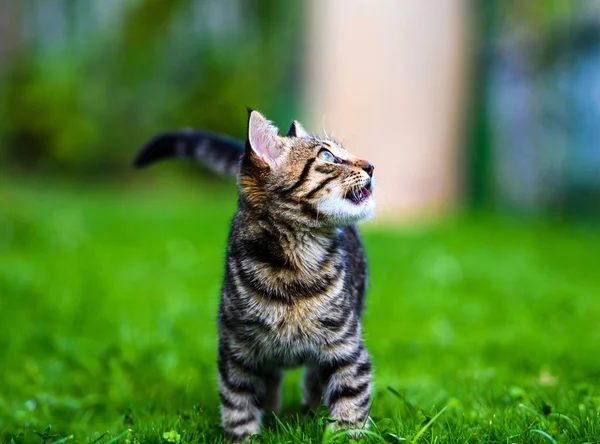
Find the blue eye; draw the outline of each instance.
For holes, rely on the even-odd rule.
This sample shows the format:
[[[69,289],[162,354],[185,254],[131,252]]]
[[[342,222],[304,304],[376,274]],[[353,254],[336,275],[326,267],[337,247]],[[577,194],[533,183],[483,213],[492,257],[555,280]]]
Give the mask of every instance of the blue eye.
[[[323,160],[327,162],[335,162],[335,158],[333,154],[327,150],[323,149],[318,153],[318,157]]]

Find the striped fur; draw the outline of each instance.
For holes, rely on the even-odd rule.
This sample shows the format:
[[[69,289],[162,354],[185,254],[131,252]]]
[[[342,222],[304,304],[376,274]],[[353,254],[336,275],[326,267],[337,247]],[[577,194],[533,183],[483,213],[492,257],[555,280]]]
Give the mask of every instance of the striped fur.
[[[337,419],[336,427],[360,428],[364,425],[368,414],[371,391],[371,362],[363,343],[360,319],[363,312],[367,273],[365,257],[355,223],[370,216],[373,210],[372,185],[372,165],[351,155],[336,142],[309,136],[296,121],[286,136],[281,138],[274,127],[254,110],[249,117],[248,139],[239,163],[239,203],[230,230],[224,279],[219,310],[218,380],[223,429],[236,442],[259,432],[263,413],[278,409],[283,369],[299,366],[306,366],[303,382],[303,402],[315,408],[324,403],[329,407],[330,415]]]
[[[217,173],[236,177],[241,159],[244,152],[244,144],[228,137],[207,132],[190,129],[161,133],[148,141],[138,152],[132,164],[136,168],[144,167],[161,160],[172,158],[183,158],[196,159]],[[287,133],[287,137],[299,137],[308,135],[297,121],[293,121]]]
[[[138,152],[133,162],[133,166],[138,168],[147,166],[158,161],[170,158],[193,158],[197,159],[214,171],[220,174],[233,176],[237,174],[240,160],[244,151],[244,146],[237,141],[223,136],[205,132],[189,129],[164,133],[156,136],[146,143]]]

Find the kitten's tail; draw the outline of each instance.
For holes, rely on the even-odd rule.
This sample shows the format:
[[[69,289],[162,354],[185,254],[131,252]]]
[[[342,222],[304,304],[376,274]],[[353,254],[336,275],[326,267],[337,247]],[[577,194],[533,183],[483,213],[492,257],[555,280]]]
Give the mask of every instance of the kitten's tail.
[[[172,158],[185,158],[194,159],[216,172],[228,176],[237,176],[241,159],[244,153],[244,143],[229,137],[208,132],[189,129],[183,130],[163,133],[153,137],[138,151],[133,162],[134,167],[141,168],[161,160]],[[294,120],[285,136],[289,137],[308,137],[307,133],[298,122]]]
[[[234,176],[238,173],[240,161],[244,152],[244,146],[242,142],[220,135],[190,129],[159,134],[146,143],[137,153],[133,162],[134,167],[141,168],[161,160],[172,158],[188,158],[196,160],[218,173],[229,176]]]

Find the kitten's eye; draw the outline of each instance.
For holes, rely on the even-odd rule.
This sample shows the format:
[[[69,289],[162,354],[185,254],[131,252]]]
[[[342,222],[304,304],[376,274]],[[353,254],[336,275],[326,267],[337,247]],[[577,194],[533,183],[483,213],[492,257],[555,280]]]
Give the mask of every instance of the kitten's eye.
[[[332,153],[327,150],[323,149],[318,153],[318,157],[323,160],[327,162],[335,162],[335,157]]]

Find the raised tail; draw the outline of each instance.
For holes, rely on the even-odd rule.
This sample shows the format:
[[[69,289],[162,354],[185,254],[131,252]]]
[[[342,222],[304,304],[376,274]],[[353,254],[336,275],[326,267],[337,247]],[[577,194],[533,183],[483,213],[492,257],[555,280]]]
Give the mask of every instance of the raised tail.
[[[238,173],[240,161],[244,152],[244,146],[242,142],[225,136],[190,129],[159,134],[147,142],[137,153],[133,162],[134,167],[141,168],[161,160],[172,158],[186,158],[195,159],[212,170],[223,175],[234,176]]]
[[[172,158],[185,158],[194,159],[216,172],[228,176],[237,176],[241,159],[244,153],[244,143],[229,137],[208,132],[189,129],[183,130],[163,133],[153,137],[137,152],[133,162],[134,167],[141,168],[161,160]],[[308,137],[308,134],[300,124],[294,120],[285,136],[292,137]]]

